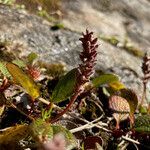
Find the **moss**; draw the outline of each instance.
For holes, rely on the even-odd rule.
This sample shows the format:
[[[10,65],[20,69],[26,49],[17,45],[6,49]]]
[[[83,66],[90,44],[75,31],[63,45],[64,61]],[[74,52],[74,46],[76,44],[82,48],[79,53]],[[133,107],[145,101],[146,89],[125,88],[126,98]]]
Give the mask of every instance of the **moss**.
[[[135,56],[140,57],[138,58],[143,58],[144,56],[144,52],[141,50],[133,46],[126,46],[122,48],[124,48],[124,49]]]
[[[119,42],[119,40],[114,36],[107,37],[105,36],[101,36],[100,38],[105,41],[115,46],[117,46],[117,45]]]
[[[15,59],[20,57],[19,56],[22,50],[22,46],[21,44],[6,40],[2,40],[4,41],[0,41],[0,60],[3,61],[8,61],[6,62],[11,61]],[[15,50],[15,54],[14,52]]]
[[[38,15],[44,18],[50,22],[56,22],[61,16],[61,0],[0,0],[0,4],[9,5],[14,6],[19,9],[25,9],[30,12]]]
[[[15,56],[13,52],[1,51],[0,52],[0,60],[5,61],[11,61],[15,59]]]
[[[64,25],[60,23],[58,23],[51,27],[52,31],[53,30],[63,29],[64,27]]]
[[[50,16],[48,12],[47,11],[42,9],[43,10],[39,10],[37,13],[39,16],[44,18],[50,22],[55,22],[56,20],[54,17]]]
[[[132,45],[128,45],[128,41],[125,37],[125,40],[123,44],[117,37],[113,36],[107,36],[109,37],[105,36],[100,36],[101,39],[107,42],[116,47],[119,47],[125,50],[131,54],[140,58],[143,58],[144,56],[144,52],[140,49]],[[120,45],[122,46],[117,46]]]
[[[8,51],[9,47],[11,44],[9,41],[3,40],[5,41],[0,41],[0,60],[5,61],[11,61],[15,58],[13,53]]]
[[[60,4],[61,0],[18,0],[14,2],[17,4],[23,5],[21,4],[25,5],[25,6],[28,10],[33,12],[37,11],[37,10],[40,5],[43,9],[44,7],[44,10],[48,11],[52,11],[57,10],[60,8]],[[8,0],[11,1],[15,1],[13,0]]]
[[[46,63],[39,61],[41,62],[38,62],[40,67],[43,68],[47,69],[46,70],[46,74],[50,75],[52,78],[57,78],[62,76],[63,74],[64,76],[65,70],[65,65],[61,63],[56,63],[50,64]]]
[[[14,4],[15,0],[0,0],[0,3],[8,5],[10,5]]]

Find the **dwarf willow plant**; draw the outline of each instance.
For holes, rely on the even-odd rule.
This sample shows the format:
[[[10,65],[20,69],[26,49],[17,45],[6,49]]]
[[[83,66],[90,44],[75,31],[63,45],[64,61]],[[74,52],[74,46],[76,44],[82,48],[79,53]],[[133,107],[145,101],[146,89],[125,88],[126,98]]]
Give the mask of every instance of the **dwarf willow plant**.
[[[63,111],[54,118],[50,118],[50,122],[52,123],[56,121],[65,113],[66,113],[78,97],[80,94],[84,92],[84,90],[83,86],[88,82],[92,85],[90,89],[96,88],[105,84],[106,84],[114,90],[114,92],[125,88],[125,87],[119,80],[118,76],[113,74],[104,74],[97,77],[91,80],[92,79],[90,79],[94,72],[94,67],[96,63],[97,50],[98,46],[97,42],[97,38],[93,38],[93,32],[89,32],[87,29],[86,32],[80,40],[82,44],[83,50],[80,54],[80,59],[82,63],[76,68],[73,69],[60,79],[58,83],[54,89],[51,96],[49,100],[51,104],[49,106],[53,107],[52,103],[56,103],[61,102],[65,100],[69,97],[70,97],[70,99],[69,103]],[[16,60],[12,62],[14,63],[5,63],[5,66],[0,63],[2,67],[1,66],[2,73],[6,72],[10,74],[15,81],[15,83],[21,85],[25,90],[32,98],[33,101],[39,98],[41,94],[38,85],[34,82],[32,72],[35,71],[31,69],[33,68],[33,60],[37,58],[37,54],[32,53],[28,55],[28,60],[25,65],[22,61]],[[28,75],[20,68],[25,67],[29,70],[30,76]],[[48,111],[51,112],[53,111]]]
[[[120,122],[125,119],[129,117],[131,127],[134,128],[135,121],[137,131],[145,130],[149,132],[149,128],[145,128],[145,122],[149,121],[149,116],[146,116],[141,127],[139,123],[140,117],[136,122],[134,114],[136,112],[138,104],[138,99],[136,93],[130,89],[127,89],[124,84],[119,81],[119,77],[114,74],[103,74],[95,78],[90,79],[94,73],[95,69],[94,69],[96,62],[97,50],[98,46],[97,42],[97,38],[93,38],[93,32],[86,31],[79,40],[81,41],[83,50],[81,51],[80,56],[81,63],[75,68],[71,70],[62,77],[60,78],[51,95],[48,100],[42,100],[42,102],[46,103],[48,106],[44,111],[42,107],[41,114],[42,118],[32,118],[32,122],[29,126],[28,124],[23,131],[26,131],[26,128],[29,128],[30,133],[29,134],[36,142],[44,144],[44,141],[50,140],[58,134],[59,132],[64,133],[65,140],[69,143],[69,147],[74,147],[76,144],[74,136],[66,129],[61,126],[53,125],[53,123],[58,121],[72,106],[79,96],[85,93],[90,93],[94,89],[101,87],[106,91],[109,98],[109,107],[116,121],[116,129],[119,130],[120,128]],[[0,96],[7,101],[5,97],[4,92],[10,85],[17,84],[21,86],[31,97],[33,103],[36,101],[41,100],[41,96],[42,94],[38,85],[35,81],[36,78],[40,76],[40,71],[36,67],[34,61],[37,57],[36,53],[32,53],[27,57],[27,61],[25,63],[19,60],[15,60],[12,62],[0,62],[0,67],[1,73],[5,76],[2,83],[0,87]],[[53,108],[54,104],[65,101],[66,99],[70,99],[68,105],[59,113],[54,117],[50,114],[53,112]],[[143,66],[144,78],[143,82],[145,86],[149,77],[149,67],[147,67],[147,61],[149,61],[149,57],[145,56]],[[6,139],[7,139],[7,135],[3,133],[0,137],[0,141]],[[18,126],[15,136],[19,136],[20,127],[22,128],[25,126]],[[90,83],[87,85],[90,85],[88,89],[84,88],[86,83]],[[1,109],[5,105],[2,101]],[[23,136],[15,138],[21,140]],[[10,140],[14,139],[13,135],[12,138]],[[11,131],[13,132],[14,127]],[[102,85],[107,85],[105,87]]]

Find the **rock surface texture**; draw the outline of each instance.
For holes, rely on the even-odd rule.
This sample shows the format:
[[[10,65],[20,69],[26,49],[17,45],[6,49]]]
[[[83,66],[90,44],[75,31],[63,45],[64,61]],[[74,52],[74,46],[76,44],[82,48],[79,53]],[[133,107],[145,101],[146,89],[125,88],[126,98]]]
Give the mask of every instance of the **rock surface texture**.
[[[64,10],[66,10],[66,15],[63,21],[66,27],[73,29],[71,30],[79,31],[83,31],[86,27],[94,31],[99,34],[110,35],[115,35],[122,39],[126,36],[139,47],[150,50],[150,41],[149,43],[150,35],[150,30],[149,26],[150,22],[150,1],[146,0],[91,0],[64,0]]]
[[[129,38],[142,48],[147,49],[150,44],[148,40],[150,36],[148,28],[148,24],[150,20],[148,13],[148,6],[150,5],[149,1],[143,0],[137,0],[139,1],[133,0],[131,4],[131,2],[127,0],[119,0],[121,1],[114,0],[113,2],[109,1],[106,4],[101,1],[97,0],[99,4],[102,3],[100,6],[105,4],[105,7],[100,7],[96,5],[96,0],[94,4],[89,1],[78,1],[68,0],[68,4],[64,2],[63,7],[66,11],[65,18],[64,16],[63,22],[65,25],[66,29],[56,30],[58,31],[52,31],[49,23],[45,20],[39,17],[32,15],[25,11],[1,5],[0,8],[0,40],[4,39],[23,44],[22,55],[26,55],[30,52],[34,52],[38,53],[41,60],[51,63],[58,62],[64,62],[69,70],[70,69],[78,65],[79,59],[78,55],[81,49],[81,44],[79,38],[81,35],[81,31],[84,32],[86,28],[93,29],[97,35],[101,34],[114,35],[118,35],[122,37],[128,33]],[[121,79],[129,86],[133,87],[136,91],[142,91],[140,79],[142,75],[141,68],[140,69],[142,61],[137,57],[130,54],[126,51],[122,49],[115,47],[108,43],[102,40],[99,40],[99,45],[97,60],[97,64],[96,68],[103,71],[109,72],[113,72],[121,76]],[[136,31],[131,29],[135,27]]]

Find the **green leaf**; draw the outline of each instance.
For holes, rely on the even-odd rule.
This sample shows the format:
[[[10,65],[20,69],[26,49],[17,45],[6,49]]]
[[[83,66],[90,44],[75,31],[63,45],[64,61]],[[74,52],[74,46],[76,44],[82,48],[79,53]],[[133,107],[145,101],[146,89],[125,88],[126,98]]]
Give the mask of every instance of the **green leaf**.
[[[36,53],[32,52],[27,56],[28,60],[28,63],[30,64],[34,63],[33,62],[38,56]]]
[[[143,126],[135,128],[136,131],[139,132],[143,133],[150,134],[150,126]]]
[[[147,107],[145,106],[141,106],[141,104],[138,108],[139,112],[142,114],[147,114],[148,112]]]
[[[135,121],[135,127],[146,126],[150,126],[150,115],[148,114],[144,115],[142,115],[137,117]]]
[[[46,136],[47,137],[49,141],[50,140],[53,138],[53,129],[49,123],[47,123],[41,119],[38,119],[34,121],[30,126],[31,136],[32,134],[33,139],[37,140],[35,141],[42,140],[39,138],[43,138],[43,140]]]
[[[110,83],[109,84],[109,85],[112,89],[116,91],[119,90],[126,88],[125,87],[125,85],[119,81],[114,82]]]
[[[17,83],[21,84],[21,85],[31,97],[35,99],[35,98],[39,97],[40,93],[39,88],[36,84],[33,79],[23,72],[22,69],[21,69],[16,65],[11,63],[7,63],[6,66],[9,72]]]
[[[58,125],[51,125],[51,124],[46,122],[41,119],[38,119],[36,120],[31,124],[29,128],[31,130],[29,130],[32,137],[36,142],[42,141],[47,140],[45,141],[49,141],[53,140],[54,136],[59,134],[64,136],[66,144],[66,149],[70,150],[74,147],[75,147],[77,143],[76,144],[76,140],[74,136],[70,131],[63,127]]]
[[[135,131],[143,133],[150,134],[150,115],[148,114],[146,115],[138,116],[135,121]]]
[[[59,134],[60,134],[64,135],[66,143],[66,147],[67,145],[66,149],[69,150],[70,150],[76,146],[77,146],[77,144],[76,140],[74,136],[70,131],[63,127],[58,125],[52,125],[54,135]]]
[[[7,77],[11,77],[11,76],[6,67],[6,63],[2,62],[0,62],[0,70],[3,75]]]
[[[52,96],[50,100],[52,102],[57,102],[55,103],[60,102],[66,100],[67,98],[73,94],[75,86],[76,86],[76,75],[77,69],[75,69],[77,68],[73,69],[70,71],[64,76],[60,79],[54,90],[52,94]]]
[[[26,65],[22,60],[16,59],[17,60],[13,60],[12,63],[20,67],[21,68],[27,67],[26,66]]]
[[[98,87],[102,85],[111,83],[117,81],[119,81],[119,79],[117,75],[113,74],[105,74],[101,75],[93,79],[92,82],[94,86],[94,87]]]

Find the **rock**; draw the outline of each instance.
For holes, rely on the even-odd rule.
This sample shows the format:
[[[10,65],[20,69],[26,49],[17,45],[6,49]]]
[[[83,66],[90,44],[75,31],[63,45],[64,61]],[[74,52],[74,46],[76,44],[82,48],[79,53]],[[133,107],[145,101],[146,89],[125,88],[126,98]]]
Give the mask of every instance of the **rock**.
[[[23,10],[20,10],[6,6],[0,6],[0,23],[1,21],[0,28],[0,39],[6,39],[23,44],[22,55],[26,55],[30,52],[34,52],[39,54],[40,59],[46,62],[52,63],[57,62],[64,62],[67,66],[68,70],[74,67],[78,67],[79,60],[78,53],[82,50],[80,40],[79,42],[79,37],[81,37],[81,34],[67,29],[63,29],[55,31],[52,31],[49,23],[43,19],[34,15],[32,15]],[[142,91],[142,88],[140,79],[142,75],[141,68],[140,69],[141,63],[141,59],[130,54],[124,50],[113,46],[106,42],[99,40],[99,44],[96,68],[103,71],[109,72],[113,72],[119,74],[124,82],[129,86],[138,91]],[[82,28],[83,33],[85,30],[85,28]],[[15,53],[15,48],[13,52]]]
[[[149,40],[150,38],[150,30],[149,26],[150,22],[150,2],[147,0],[131,0],[133,1],[127,0],[91,0],[63,0],[62,4],[65,12],[63,22],[65,26],[75,31],[82,31],[86,28],[96,32],[97,34],[112,35],[119,36],[120,39],[124,40],[125,37],[127,37],[138,47],[139,47],[144,50],[149,50],[150,44]]]

